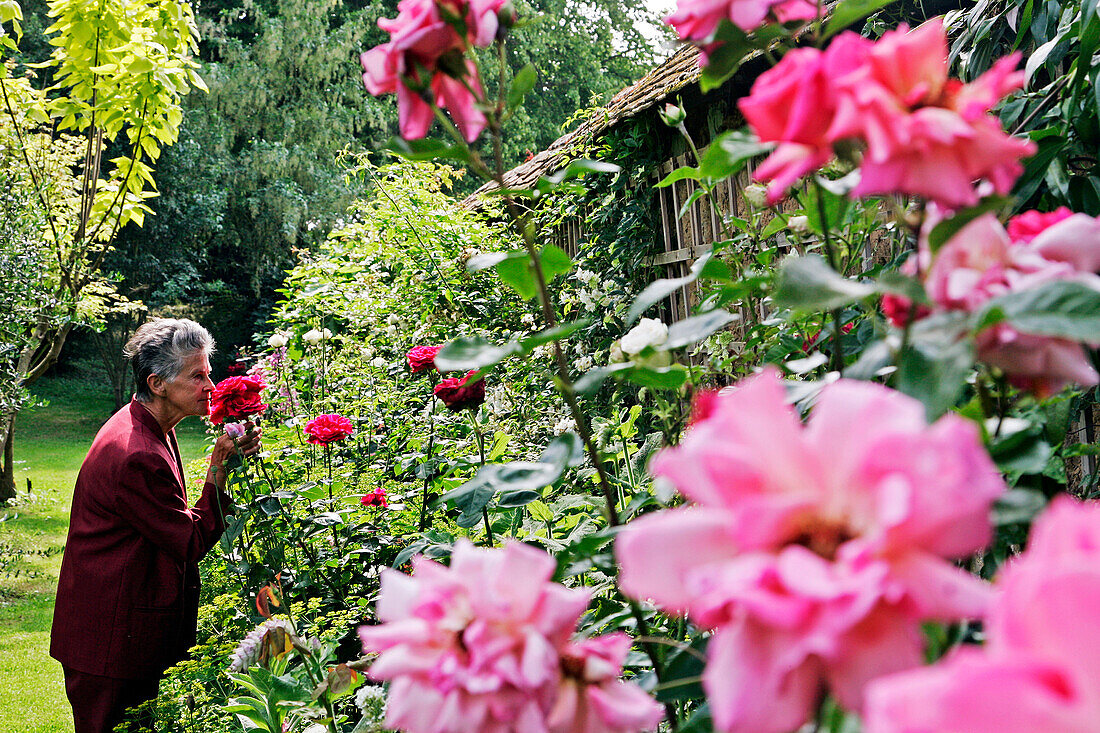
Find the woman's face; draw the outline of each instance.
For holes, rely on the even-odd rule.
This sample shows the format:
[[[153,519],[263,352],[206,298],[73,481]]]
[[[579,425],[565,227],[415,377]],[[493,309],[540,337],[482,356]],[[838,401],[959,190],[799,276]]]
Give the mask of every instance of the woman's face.
[[[190,415],[205,417],[209,412],[209,402],[214,386],[210,378],[211,371],[208,359],[204,352],[198,351],[185,358],[183,368],[174,380],[165,383],[166,391],[165,399],[170,410],[181,418]]]

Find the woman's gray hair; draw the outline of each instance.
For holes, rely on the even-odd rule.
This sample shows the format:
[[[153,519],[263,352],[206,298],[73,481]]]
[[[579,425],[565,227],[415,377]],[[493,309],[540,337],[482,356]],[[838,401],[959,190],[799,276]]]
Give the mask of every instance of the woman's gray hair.
[[[187,358],[196,352],[202,352],[208,357],[213,353],[215,346],[214,340],[205,328],[190,319],[165,319],[153,319],[142,325],[124,347],[123,353],[132,363],[135,381],[135,398],[142,402],[150,402],[153,397],[148,385],[148,376],[156,375],[169,382],[178,377]]]

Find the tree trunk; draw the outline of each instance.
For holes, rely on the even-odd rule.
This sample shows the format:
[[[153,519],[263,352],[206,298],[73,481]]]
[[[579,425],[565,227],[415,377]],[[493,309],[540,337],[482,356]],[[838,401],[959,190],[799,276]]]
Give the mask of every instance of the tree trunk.
[[[15,415],[11,415],[7,420],[3,434],[3,469],[0,475],[0,502],[16,498],[16,491],[14,475],[14,433]]]

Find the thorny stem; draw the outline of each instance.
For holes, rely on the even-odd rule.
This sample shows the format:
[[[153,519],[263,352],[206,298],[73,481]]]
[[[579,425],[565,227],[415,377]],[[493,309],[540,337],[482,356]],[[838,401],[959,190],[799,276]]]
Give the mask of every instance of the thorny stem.
[[[814,183],[816,190],[816,202],[823,235],[823,242],[830,267],[835,271],[839,271],[837,258],[834,249],[823,196],[823,186],[815,179]],[[842,349],[842,332],[841,325],[842,313],[840,308],[835,308],[831,311],[833,319],[834,333],[833,332],[834,342],[832,357],[832,369],[843,376],[844,361]]]
[[[428,528],[428,520],[427,509],[429,501],[429,492],[432,481],[432,472],[435,467],[431,465],[434,442],[434,432],[435,422],[434,418],[435,406],[435,395],[433,390],[431,401],[431,409],[429,412],[429,439],[427,449],[427,458],[425,464],[425,472],[422,504],[418,526],[418,531],[423,532]]]
[[[483,469],[486,463],[484,444],[484,439],[480,429],[477,423],[476,408],[472,408],[468,410],[469,420],[476,438],[479,453],[480,465]],[[483,507],[482,511],[488,546],[493,548],[494,544],[494,538],[489,517],[487,511],[487,507]]]

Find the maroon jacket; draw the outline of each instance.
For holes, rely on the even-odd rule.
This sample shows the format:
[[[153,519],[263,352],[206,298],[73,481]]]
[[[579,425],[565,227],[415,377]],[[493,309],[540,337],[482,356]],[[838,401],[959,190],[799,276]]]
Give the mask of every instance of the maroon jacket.
[[[212,548],[224,529],[223,509],[229,509],[231,498],[208,481],[195,508],[188,508],[184,473],[174,432],[164,433],[148,408],[135,400],[112,416],[97,435],[79,473],[74,492],[68,536],[61,567],[53,623],[50,654],[68,668],[85,673],[123,679],[138,679],[160,675],[167,667],[181,660],[195,640],[199,590],[198,561]]]

